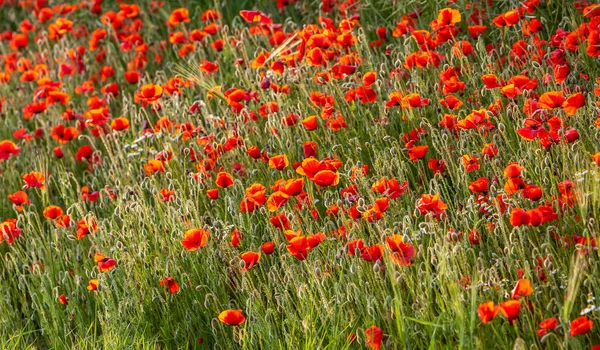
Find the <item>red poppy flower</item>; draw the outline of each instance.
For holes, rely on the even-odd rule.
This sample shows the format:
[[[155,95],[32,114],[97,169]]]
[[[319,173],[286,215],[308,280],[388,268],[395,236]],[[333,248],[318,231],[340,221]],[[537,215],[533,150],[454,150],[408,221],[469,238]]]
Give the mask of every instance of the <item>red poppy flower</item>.
[[[15,205],[18,211],[22,211],[23,209],[23,205],[26,204],[31,204],[31,203],[26,192],[22,191],[15,191],[17,192],[8,195],[9,200]]]
[[[166,286],[171,294],[175,294],[180,288],[174,278],[170,277],[166,277],[160,280],[160,285],[162,286]]]
[[[506,317],[511,324],[519,317],[520,310],[521,304],[520,300],[510,300],[499,304],[500,312],[502,313],[504,317]]]
[[[203,247],[207,244],[210,233],[206,230],[199,228],[193,229],[188,230],[184,233],[184,237],[181,243],[184,248],[189,251],[194,251],[201,247]]]
[[[416,204],[417,209],[423,214],[427,214],[429,213],[433,214],[436,218],[440,218],[440,217],[445,211],[448,207],[440,198],[439,194],[432,195],[430,194],[423,194]]]
[[[215,182],[218,187],[222,188],[226,188],[232,186],[234,183],[234,179],[232,175],[226,172],[222,171],[217,174]]]
[[[93,279],[89,281],[87,288],[88,291],[93,291],[97,290],[99,285],[99,281],[97,279]]]
[[[573,337],[579,335],[583,335],[588,333],[592,328],[594,324],[593,320],[589,320],[586,316],[581,316],[571,321],[570,326],[570,336]]]
[[[520,279],[515,286],[511,293],[511,297],[512,299],[516,299],[520,297],[527,296],[532,294],[533,290],[531,283],[528,279]]]
[[[269,255],[273,253],[274,251],[274,242],[270,241],[271,242],[266,242],[261,245],[261,249],[265,254]]]
[[[107,272],[113,269],[117,264],[116,260],[113,259],[109,257],[105,257],[104,255],[100,253],[96,253],[94,256],[94,261],[96,262],[100,272]]]
[[[241,267],[241,271],[245,271],[249,270],[257,264],[260,260],[261,253],[259,252],[254,252],[250,251],[241,254],[241,257],[244,262],[244,264],[242,268]]]
[[[270,24],[273,22],[272,21],[268,16],[263,13],[259,11],[253,10],[243,10],[241,11],[240,12],[240,16],[245,20],[250,23],[254,23],[259,22],[262,24]]]
[[[243,323],[246,319],[243,315],[242,310],[233,310],[229,309],[224,311],[219,314],[218,319],[223,323],[232,326],[236,326]]]
[[[552,317],[544,320],[539,324],[539,328],[536,332],[538,336],[542,337],[548,333],[548,331],[556,329],[558,325],[558,321],[556,318]]]
[[[278,155],[270,157],[268,162],[269,168],[275,169],[280,171],[287,167],[289,165],[289,161],[286,155],[284,154],[282,155]]]
[[[478,305],[478,309],[477,311],[482,323],[486,324],[492,321],[500,311],[498,306],[495,306],[494,301],[490,301],[485,303],[481,304]]]
[[[365,330],[366,341],[365,345],[370,348],[374,350],[378,350],[381,349],[381,345],[383,338],[383,331],[378,327],[373,325]]]
[[[44,183],[45,179],[45,177],[42,173],[34,171],[24,175],[23,178],[25,185],[23,189],[31,188],[35,187],[36,188],[44,189],[45,187]]]

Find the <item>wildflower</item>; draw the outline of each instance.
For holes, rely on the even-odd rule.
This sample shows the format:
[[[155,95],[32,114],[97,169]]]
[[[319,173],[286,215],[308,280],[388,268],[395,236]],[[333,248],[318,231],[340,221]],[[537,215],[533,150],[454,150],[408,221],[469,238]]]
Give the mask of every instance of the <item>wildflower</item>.
[[[97,290],[99,285],[99,281],[97,279],[93,279],[89,281],[87,288],[88,291],[93,291]]]
[[[261,253],[259,252],[254,252],[250,251],[241,254],[241,257],[244,262],[244,267],[240,270],[245,271],[249,270],[257,264],[260,260]]]
[[[223,323],[232,326],[236,326],[242,324],[246,319],[243,315],[242,310],[233,310],[229,309],[224,311],[219,314],[218,319]]]
[[[184,233],[184,237],[181,243],[184,248],[189,251],[194,251],[201,247],[203,247],[207,244],[210,233],[206,230],[198,228],[196,229],[192,229],[188,230]]]
[[[94,261],[96,262],[100,272],[107,272],[113,269],[117,264],[116,260],[113,259],[109,257],[105,257],[104,255],[100,253],[96,253],[94,256]]]
[[[594,322],[593,321],[588,319],[587,316],[581,316],[571,321],[570,326],[570,336],[573,337],[579,335],[584,335],[588,333],[592,328],[594,324]]]
[[[518,318],[520,311],[521,302],[518,300],[511,300],[504,302],[499,305],[500,312],[503,314],[512,325],[517,318]]]
[[[175,294],[180,288],[174,278],[170,277],[166,277],[160,280],[160,285],[162,286],[166,286],[168,290],[171,294]]]
[[[383,339],[383,334],[382,330],[378,327],[373,325],[365,330],[366,342],[366,346],[374,350],[378,350],[381,348],[381,344]]]
[[[556,329],[558,325],[558,321],[556,318],[552,317],[544,320],[539,324],[539,328],[536,332],[538,336],[542,337],[548,333],[548,331]]]

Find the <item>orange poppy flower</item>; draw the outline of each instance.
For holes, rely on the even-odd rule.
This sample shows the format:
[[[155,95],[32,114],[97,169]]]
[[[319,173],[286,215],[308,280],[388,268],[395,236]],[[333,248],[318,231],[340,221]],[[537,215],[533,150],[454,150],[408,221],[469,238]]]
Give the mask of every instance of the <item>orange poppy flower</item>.
[[[118,117],[114,119],[113,119],[110,124],[112,130],[118,131],[122,131],[127,130],[130,126],[130,122],[127,118],[123,117]]]
[[[52,138],[58,141],[62,144],[66,143],[76,138],[77,137],[79,133],[77,129],[73,127],[65,127],[65,126],[61,124],[51,129],[51,134]]]
[[[269,210],[269,211],[273,212],[280,208],[284,205],[286,204],[290,197],[290,196],[285,193],[280,191],[276,191],[270,195],[267,201],[267,206]]]
[[[135,71],[126,71],[124,74],[124,76],[126,80],[129,84],[137,84],[139,80],[141,75],[139,72]]]
[[[209,10],[204,11],[201,16],[201,20],[204,22],[212,22],[217,20],[221,17],[219,12],[211,9],[207,9]]]
[[[48,219],[53,220],[57,218],[62,215],[63,215],[63,210],[59,206],[51,205],[47,207],[46,207],[43,212],[43,216]]]
[[[370,246],[365,246],[361,251],[361,258],[366,261],[371,262],[382,261],[383,258],[384,248],[381,244],[374,244]]]
[[[288,195],[289,196],[296,196],[302,193],[303,192],[304,180],[303,178],[291,178],[293,179],[288,179],[281,187],[281,191]]]
[[[100,253],[96,253],[94,256],[94,261],[96,262],[100,272],[107,272],[113,269],[117,264],[116,260],[113,259],[109,257],[105,257],[104,255]]]
[[[15,239],[21,235],[22,229],[17,227],[17,219],[6,219],[4,222],[0,223],[0,242],[6,239],[8,244],[13,244]]]
[[[362,78],[362,82],[364,86],[370,86],[375,83],[375,82],[377,78],[377,73],[375,72],[367,72]]]
[[[147,175],[147,176],[151,176],[155,174],[157,172],[165,172],[165,166],[164,162],[160,160],[152,159],[153,160],[149,160],[144,166],[144,169]]]
[[[215,182],[216,185],[221,188],[226,188],[232,186],[234,183],[234,179],[232,175],[226,172],[222,171],[217,174]]]
[[[297,236],[290,239],[289,243],[286,247],[289,253],[301,261],[305,259],[308,255],[308,251],[310,248],[308,244],[307,238],[303,236]]]
[[[269,168],[276,169],[280,171],[287,167],[289,165],[289,161],[286,155],[284,154],[282,155],[276,155],[269,158],[269,163],[268,161]]]
[[[439,10],[437,19],[435,25],[432,22],[432,29],[437,30],[445,26],[453,26],[457,23],[461,22],[461,15],[459,11],[455,9],[447,8]]]
[[[163,89],[160,85],[150,84],[152,83],[141,86],[139,91],[135,94],[136,100],[152,104],[156,103],[160,97],[162,97],[163,93]]]
[[[219,68],[219,66],[215,63],[206,60],[205,59],[201,65],[200,64],[200,69],[202,72],[209,73],[217,72]]]
[[[493,23],[498,27],[511,26],[513,26],[519,22],[520,18],[520,14],[518,10],[510,10],[503,14],[499,15],[493,19]]]
[[[242,272],[250,270],[253,267],[260,261],[261,252],[255,252],[249,251],[247,252],[243,253],[242,252],[241,257],[244,262],[244,266],[241,269]]]
[[[330,170],[322,170],[318,172],[310,179],[314,182],[314,183],[322,187],[332,186],[336,186],[339,182],[340,175],[338,172],[334,172]]]
[[[309,65],[313,66],[317,66],[326,65],[327,61],[327,59],[325,53],[319,48],[313,48],[308,51],[306,55],[306,60]]]
[[[173,10],[169,17],[167,21],[167,25],[171,27],[175,26],[182,23],[190,21],[188,9],[184,8],[179,8],[174,10]]]
[[[564,111],[567,115],[572,116],[577,112],[577,110],[585,105],[585,101],[583,93],[579,92],[569,96],[569,97],[565,99],[562,105],[562,107]]]
[[[25,187],[24,185],[23,189],[31,188],[35,187],[36,188],[44,189],[45,187],[44,183],[45,179],[45,177],[42,173],[33,171],[23,176],[23,180],[25,183]]]
[[[515,286],[511,293],[511,298],[513,299],[517,299],[520,297],[527,296],[532,294],[533,290],[531,283],[528,279],[520,279]]]
[[[495,317],[500,311],[498,306],[495,306],[494,301],[491,301],[478,305],[478,309],[477,311],[482,323],[486,324],[492,321]]]
[[[210,233],[206,230],[199,228],[195,228],[197,229],[192,229],[188,230],[184,233],[184,237],[181,243],[184,248],[189,251],[196,251],[198,248],[203,247],[207,244]]]
[[[410,266],[415,255],[415,250],[414,246],[410,243],[404,243],[402,235],[395,234],[389,237],[386,237],[386,242],[389,248],[392,252],[390,259],[395,263],[401,266]]]
[[[556,329],[558,325],[558,321],[556,318],[552,317],[544,320],[539,324],[539,328],[536,332],[538,336],[542,337],[548,333],[548,331]]]
[[[72,32],[72,26],[73,22],[64,18],[60,17],[53,23],[48,26],[48,38],[52,40],[58,40],[62,38],[66,33]]]
[[[210,189],[206,190],[206,193],[208,197],[212,200],[214,200],[218,199],[219,195],[219,191],[218,188],[214,188],[216,189]]]
[[[7,140],[2,140],[4,141],[0,141],[0,162],[8,159],[12,156],[17,156],[20,152],[20,148],[16,144],[11,141]]]
[[[539,186],[528,184],[523,188],[522,193],[523,197],[524,197],[530,200],[535,201],[539,200],[542,197],[543,191]]]
[[[515,323],[514,322],[519,316],[521,304],[520,300],[510,300],[499,304],[499,308],[504,317],[506,317],[511,324]]]
[[[480,169],[479,158],[475,157],[471,155],[463,155],[462,158],[463,164],[465,167],[466,172],[472,172]]]
[[[489,179],[485,177],[482,177],[472,182],[470,182],[469,186],[469,190],[474,193],[484,193],[488,191],[489,185]]]
[[[77,221],[76,238],[79,240],[83,239],[86,236],[93,232],[96,232],[98,228],[95,220],[93,217],[89,220],[83,219],[78,222]]]
[[[530,217],[528,213],[528,212],[521,208],[513,208],[510,214],[510,220],[509,220],[511,225],[516,227],[529,224]]]
[[[509,178],[506,182],[504,186],[504,191],[509,195],[513,194],[525,188],[525,184],[522,178],[516,177],[514,178]]]
[[[256,69],[261,68],[265,65],[264,64],[270,56],[271,55],[270,52],[266,51],[259,53],[257,57],[255,58],[251,64],[251,68]]]
[[[436,218],[440,218],[440,217],[445,211],[448,207],[440,198],[439,194],[432,195],[430,194],[423,194],[416,204],[417,209],[423,214],[427,214],[429,213],[433,214]]]
[[[562,91],[549,91],[541,95],[538,101],[540,107],[546,109],[553,109],[558,107],[562,107],[564,100],[564,95]]]
[[[518,163],[514,162],[512,162],[507,165],[504,170],[504,176],[508,178],[516,178],[520,176],[523,169]]]
[[[419,160],[424,158],[430,146],[424,145],[420,146],[415,146],[411,147],[408,151],[409,158],[410,160],[415,162]]]
[[[189,33],[189,37],[190,41],[195,42],[197,42],[202,41],[202,40],[208,33],[201,31],[203,30],[198,29],[194,29]]]
[[[242,310],[233,310],[229,309],[224,311],[219,314],[218,319],[223,323],[232,326],[236,326],[243,323],[246,319],[243,315]]]
[[[484,82],[486,90],[487,89],[492,89],[496,88],[501,87],[501,86],[496,75],[494,74],[484,74],[482,77],[482,81]]]
[[[98,289],[99,284],[99,280],[95,279],[93,279],[89,281],[87,288],[88,291],[94,291]]]
[[[17,192],[8,195],[9,200],[15,205],[18,211],[22,211],[23,209],[23,205],[26,204],[31,204],[31,203],[26,192],[20,191],[15,191]]]

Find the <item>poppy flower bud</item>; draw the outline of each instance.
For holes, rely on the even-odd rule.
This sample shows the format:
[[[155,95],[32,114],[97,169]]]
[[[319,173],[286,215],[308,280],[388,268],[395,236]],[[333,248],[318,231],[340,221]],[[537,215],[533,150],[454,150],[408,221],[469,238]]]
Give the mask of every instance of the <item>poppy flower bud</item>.
[[[274,251],[274,243],[272,242],[266,242],[261,245],[261,249],[265,254],[269,255],[273,253]]]
[[[264,77],[259,84],[259,87],[264,90],[270,88],[271,84],[270,79],[268,77]]]
[[[571,143],[579,139],[579,134],[577,130],[573,129],[568,129],[570,130],[566,130],[564,135],[567,142],[570,143]]]
[[[58,159],[61,159],[63,156],[63,152],[61,148],[61,147],[58,146],[54,148],[53,151],[55,155]]]

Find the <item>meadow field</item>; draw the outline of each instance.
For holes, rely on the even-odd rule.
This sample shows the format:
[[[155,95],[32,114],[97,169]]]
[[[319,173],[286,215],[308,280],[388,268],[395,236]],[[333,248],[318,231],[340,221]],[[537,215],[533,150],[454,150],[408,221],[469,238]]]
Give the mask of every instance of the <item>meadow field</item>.
[[[538,349],[600,349],[600,262],[597,246],[600,222],[600,4],[584,1],[548,0],[268,0],[106,1],[0,0],[0,349],[8,349]]]

